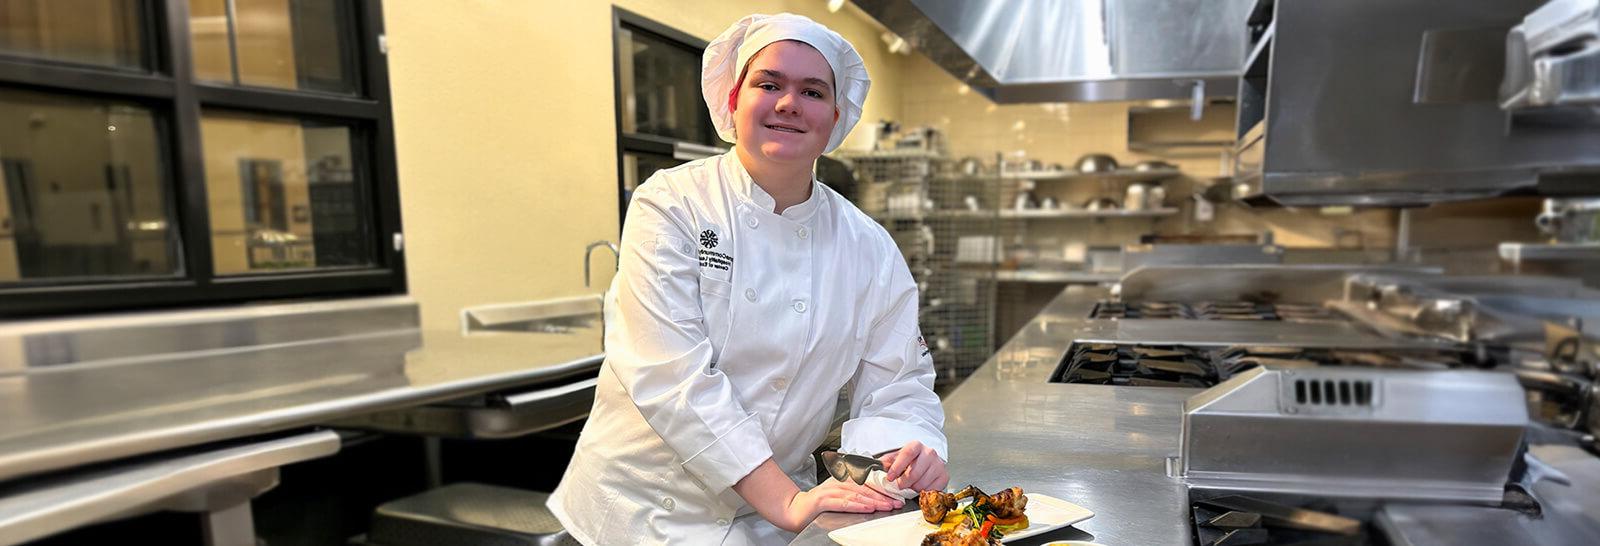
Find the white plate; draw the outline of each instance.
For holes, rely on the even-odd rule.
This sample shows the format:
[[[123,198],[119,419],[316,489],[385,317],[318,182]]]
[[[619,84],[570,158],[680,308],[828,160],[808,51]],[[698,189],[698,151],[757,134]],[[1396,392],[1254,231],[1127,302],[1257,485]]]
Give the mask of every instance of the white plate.
[[[937,531],[939,526],[924,522],[920,510],[865,522],[835,530],[829,533],[829,538],[843,546],[875,546],[918,545],[927,534]],[[1075,504],[1043,494],[1027,492],[1028,503],[1025,512],[1029,521],[1029,527],[1005,536],[1001,542],[1007,542],[1040,534],[1092,518],[1093,512]]]

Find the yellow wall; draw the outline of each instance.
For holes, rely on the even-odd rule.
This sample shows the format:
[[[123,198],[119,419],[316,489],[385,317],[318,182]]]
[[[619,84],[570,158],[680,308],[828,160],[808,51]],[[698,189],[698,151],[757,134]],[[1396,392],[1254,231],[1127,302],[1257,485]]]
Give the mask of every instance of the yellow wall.
[[[410,293],[421,303],[425,328],[457,328],[459,309],[480,304],[523,301],[604,291],[614,262],[606,251],[594,258],[594,286],[585,290],[582,275],[584,246],[594,240],[617,240],[619,233],[612,55],[611,5],[603,2],[517,2],[506,0],[476,0],[464,2],[391,2],[384,5]],[[839,31],[861,50],[875,84],[863,119],[898,118],[899,57],[890,57],[872,25],[848,13],[829,14],[822,0],[682,2],[654,0],[619,1],[618,6],[708,41],[743,14],[787,11],[808,15]],[[866,132],[859,126],[851,142],[863,143]]]

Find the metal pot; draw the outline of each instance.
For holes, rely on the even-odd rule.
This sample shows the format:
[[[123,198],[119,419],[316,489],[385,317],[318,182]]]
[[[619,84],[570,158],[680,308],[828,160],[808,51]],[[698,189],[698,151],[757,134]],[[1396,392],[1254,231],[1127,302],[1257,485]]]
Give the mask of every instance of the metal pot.
[[[1105,154],[1087,154],[1079,159],[1076,164],[1077,171],[1085,173],[1099,173],[1115,171],[1118,167],[1118,163],[1112,156]]]
[[[976,175],[981,173],[983,169],[981,161],[975,157],[966,157],[958,162],[956,170],[959,174],[970,175]]]
[[[1174,169],[1177,167],[1163,161],[1145,161],[1137,164],[1132,168],[1136,171],[1143,172]]]
[[[1536,223],[1542,232],[1553,237],[1557,243],[1585,243],[1600,242],[1600,198],[1589,198],[1549,198],[1544,201],[1542,211],[1536,219]]]

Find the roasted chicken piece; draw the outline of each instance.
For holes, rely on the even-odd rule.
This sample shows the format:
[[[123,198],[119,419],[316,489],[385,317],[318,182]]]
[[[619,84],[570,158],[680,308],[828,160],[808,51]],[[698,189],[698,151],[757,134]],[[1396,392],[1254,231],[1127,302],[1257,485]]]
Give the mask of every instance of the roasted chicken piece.
[[[956,527],[948,530],[940,531],[926,535],[921,543],[922,546],[999,546],[1001,543],[982,534],[976,529],[965,527]]]
[[[1019,487],[1012,487],[1001,491],[994,495],[981,498],[979,502],[987,502],[987,506],[997,519],[1012,519],[1023,515],[1028,500]]]
[[[950,510],[955,509],[958,500],[954,494],[930,490],[919,492],[919,507],[926,522],[937,525],[941,523]]]
[[[938,491],[923,491],[919,493],[919,506],[924,518],[928,523],[939,524],[951,510],[955,509],[959,500],[970,497],[987,498],[985,494],[972,485],[968,486],[955,494]]]

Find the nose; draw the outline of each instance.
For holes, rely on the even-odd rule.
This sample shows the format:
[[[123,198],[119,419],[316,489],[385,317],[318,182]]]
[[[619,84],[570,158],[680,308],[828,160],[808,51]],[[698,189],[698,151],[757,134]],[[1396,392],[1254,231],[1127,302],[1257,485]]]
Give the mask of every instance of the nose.
[[[778,98],[774,107],[776,111],[781,114],[799,114],[801,104],[799,96],[795,92],[790,92],[784,94]]]

